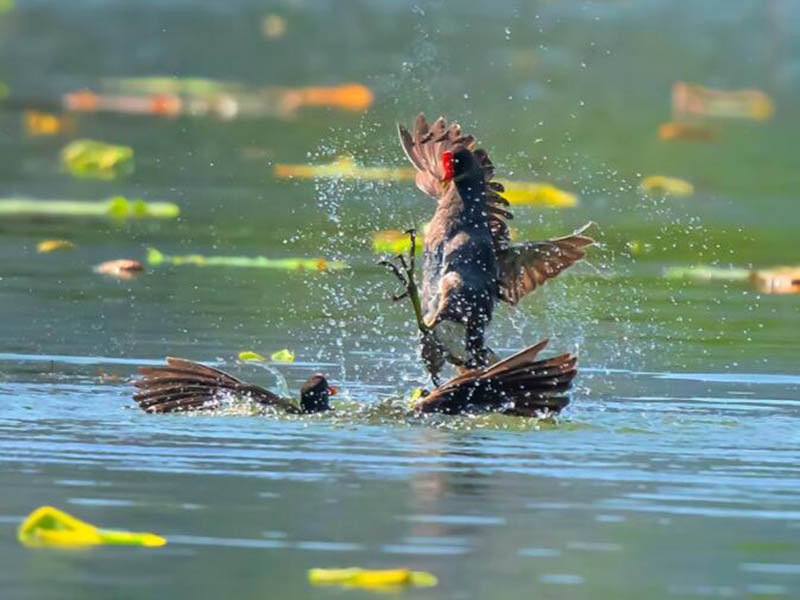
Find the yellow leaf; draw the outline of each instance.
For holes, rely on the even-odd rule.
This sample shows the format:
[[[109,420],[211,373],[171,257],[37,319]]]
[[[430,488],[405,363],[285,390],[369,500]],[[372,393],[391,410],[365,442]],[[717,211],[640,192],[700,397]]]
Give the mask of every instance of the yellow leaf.
[[[373,249],[376,254],[404,254],[409,252],[411,246],[409,234],[401,231],[388,230],[376,232],[373,236]],[[417,233],[416,248],[417,253],[422,252],[423,242],[423,236]]]
[[[73,176],[109,180],[128,175],[134,172],[134,152],[131,147],[120,145],[114,145],[90,139],[80,139],[72,142],[63,149],[61,154],[62,162]]]
[[[578,197],[573,193],[558,188],[548,183],[539,182],[511,181],[502,179],[498,181],[506,188],[500,195],[511,204],[542,206],[553,208],[563,208],[574,207],[578,205]]]
[[[265,357],[253,351],[243,351],[238,354],[238,359],[245,361],[251,361],[262,362],[267,361]]]
[[[410,586],[429,587],[437,585],[438,581],[434,575],[421,571],[412,571],[408,569],[372,570],[353,567],[355,568],[329,569],[317,568],[308,570],[309,582],[313,585],[333,585],[369,589],[387,589]]]
[[[24,545],[34,547],[74,547],[98,545],[114,545],[161,546],[167,543],[163,537],[150,533],[139,533],[122,531],[104,530],[82,521],[52,506],[42,506],[31,513],[20,526],[18,530],[18,541]]]
[[[642,180],[640,187],[644,192],[653,192],[676,196],[686,196],[691,195],[694,191],[694,187],[690,182],[676,178],[658,175],[653,175]]]
[[[24,122],[27,132],[32,135],[53,135],[64,132],[68,129],[72,129],[72,121],[67,118],[48,113],[41,112],[33,110],[27,110],[24,114]]]
[[[74,248],[75,246],[72,242],[65,240],[43,240],[37,246],[37,252],[42,253],[53,252],[51,251],[70,249]]]
[[[715,131],[706,124],[695,122],[671,121],[660,125],[658,131],[659,138],[663,140],[674,140],[678,139],[682,140],[702,142],[709,142],[714,140],[716,136]]]
[[[295,356],[292,352],[287,349],[282,349],[271,354],[270,359],[272,362],[289,363],[294,362]]]

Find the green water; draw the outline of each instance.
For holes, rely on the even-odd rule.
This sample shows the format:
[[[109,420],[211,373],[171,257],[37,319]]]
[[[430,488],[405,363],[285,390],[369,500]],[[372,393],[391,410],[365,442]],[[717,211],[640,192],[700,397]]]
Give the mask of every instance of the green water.
[[[18,2],[0,21],[0,76],[15,98],[46,100],[109,77],[169,75],[291,86],[361,82],[373,88],[377,102],[366,114],[312,108],[289,120],[77,115],[73,133],[33,138],[24,131],[20,103],[0,105],[0,195],[95,200],[118,194],[179,203],[183,212],[177,223],[2,218],[0,236],[0,598],[19,599],[369,597],[369,592],[313,588],[305,582],[308,567],[412,567],[436,573],[439,587],[401,593],[412,598],[796,598],[800,593],[800,303],[797,296],[760,295],[746,283],[675,282],[661,278],[664,267],[702,263],[755,267],[800,263],[798,248],[800,9],[794,2],[685,1],[509,2],[495,4],[375,2]],[[581,196],[580,208],[555,211],[516,207],[514,224],[522,238],[562,234],[592,219],[601,244],[587,262],[549,284],[514,311],[502,307],[494,321],[489,343],[504,354],[549,336],[552,351],[577,350],[581,369],[570,406],[557,425],[448,418],[424,425],[390,416],[375,406],[423,383],[409,307],[387,301],[395,286],[370,249],[372,232],[424,224],[433,208],[410,183],[277,181],[271,176],[273,163],[325,162],[346,153],[369,165],[405,166],[393,125],[422,111],[459,119],[489,149],[501,175],[552,182]],[[137,366],[169,354],[213,362],[257,383],[295,390],[311,372],[326,372],[352,407],[333,417],[288,421],[249,416],[154,417],[133,409],[129,379]],[[767,123],[720,121],[715,143],[659,142],[656,127],[670,118],[669,87],[677,79],[727,89],[756,87],[773,97],[777,113]],[[108,548],[71,552],[24,549],[14,531],[26,513],[46,502],[102,526],[158,532],[171,542],[163,549]],[[90,268],[105,259],[144,257],[150,245],[167,254],[337,258],[352,265],[344,272],[322,273],[161,266],[128,283],[99,277]],[[123,181],[73,180],[58,167],[59,149],[78,136],[129,145],[136,151],[136,173]],[[655,173],[688,179],[697,191],[689,198],[645,198],[637,189],[641,178]],[[297,353],[297,363],[272,369],[235,363],[239,350],[267,353],[286,347]],[[285,17],[288,31],[281,39],[264,39],[260,21],[270,12]],[[37,255],[39,240],[71,239],[72,251]],[[633,258],[626,247],[633,240],[652,246]]]

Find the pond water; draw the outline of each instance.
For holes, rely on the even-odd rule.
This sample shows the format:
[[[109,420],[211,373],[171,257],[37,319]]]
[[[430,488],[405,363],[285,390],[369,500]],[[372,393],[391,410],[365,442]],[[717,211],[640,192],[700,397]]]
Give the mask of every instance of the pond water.
[[[95,200],[119,194],[181,205],[177,222],[1,218],[0,243],[0,597],[18,599],[367,597],[369,592],[310,587],[305,571],[316,566],[412,567],[437,574],[439,586],[402,592],[412,598],[797,598],[800,592],[800,305],[797,295],[761,295],[747,283],[665,280],[665,267],[704,264],[752,268],[798,263],[800,91],[800,7],[792,2],[553,1],[488,3],[327,2],[19,1],[0,20],[0,76],[10,91],[0,113],[0,197]],[[376,263],[370,242],[375,231],[423,225],[433,207],[409,182],[284,181],[272,176],[274,163],[324,163],[346,154],[367,165],[406,166],[393,127],[422,111],[454,117],[480,137],[504,176],[552,182],[581,196],[580,207],[560,210],[516,206],[514,225],[522,239],[564,234],[592,219],[600,245],[588,259],[512,309],[500,308],[489,341],[503,355],[549,336],[551,352],[578,351],[580,372],[569,407],[556,423],[497,418],[403,419],[380,408],[424,383],[409,306],[388,301],[395,284]],[[257,85],[300,86],[361,82],[375,91],[375,105],[366,113],[306,108],[294,118],[168,118],[94,114],[75,116],[72,131],[45,138],[25,134],[21,108],[51,104],[64,91],[97,87],[104,77],[158,76],[204,77]],[[245,415],[153,416],[138,412],[129,396],[136,365],[157,363],[167,354],[210,362],[256,383],[294,392],[310,373],[322,371],[342,390],[338,414],[290,420]],[[715,142],[661,142],[656,128],[670,118],[670,86],[678,79],[726,89],[761,88],[775,100],[776,116],[765,122],[719,121]],[[14,533],[26,513],[50,503],[94,524],[165,535],[170,544],[160,549],[114,547],[65,552],[27,549]],[[329,258],[348,262],[346,271],[302,272],[183,265],[152,267],[136,280],[121,282],[91,272],[104,259],[145,257],[148,246],[169,254]],[[132,146],[136,155],[136,173],[117,182],[72,179],[59,168],[58,150],[79,136]],[[643,175],[680,176],[696,185],[690,198],[645,197],[637,188]],[[271,353],[285,347],[296,353],[296,363],[266,367],[236,362],[240,350]],[[38,254],[38,241],[64,238],[76,244],[73,250]],[[267,39],[261,29],[269,13],[285,19],[285,34]]]

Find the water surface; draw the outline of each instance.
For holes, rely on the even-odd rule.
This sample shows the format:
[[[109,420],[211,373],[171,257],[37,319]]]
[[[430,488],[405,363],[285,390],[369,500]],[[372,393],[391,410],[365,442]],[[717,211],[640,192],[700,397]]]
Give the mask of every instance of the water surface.
[[[790,2],[541,2],[488,5],[384,3],[19,2],[0,21],[0,72],[14,94],[37,99],[96,84],[102,77],[168,74],[217,78],[261,85],[324,85],[358,80],[375,89],[376,105],[366,114],[306,110],[294,120],[149,119],[107,115],[79,116],[74,134],[34,139],[24,133],[18,108],[0,109],[0,196],[99,199],[118,193],[180,203],[184,212],[177,223],[3,219],[0,228],[0,587],[7,599],[203,598],[298,598],[367,595],[308,586],[306,569],[321,566],[417,567],[437,574],[439,587],[403,593],[414,598],[794,598],[800,595],[800,362],[800,306],[796,297],[759,295],[747,285],[664,281],[666,266],[705,263],[750,267],[797,263],[797,105],[800,88],[797,6]],[[552,351],[578,350],[582,370],[569,408],[557,424],[503,419],[438,419],[427,423],[391,416],[377,404],[401,399],[422,382],[409,308],[387,301],[394,283],[376,264],[370,245],[373,231],[423,224],[432,207],[409,183],[284,182],[271,177],[274,162],[326,161],[346,153],[367,164],[404,165],[393,127],[397,120],[410,121],[419,110],[456,116],[486,144],[503,175],[551,181],[581,195],[581,207],[559,212],[517,207],[515,225],[521,237],[556,235],[594,219],[602,246],[582,265],[495,319],[489,343],[503,354],[549,336]],[[336,415],[295,420],[239,415],[154,417],[132,407],[130,379],[136,367],[169,354],[213,362],[257,383],[294,390],[312,372],[323,371],[342,389],[347,408]],[[778,112],[769,123],[724,123],[716,144],[662,143],[655,138],[657,125],[669,119],[669,88],[676,79],[726,88],[759,87],[774,96]],[[47,502],[103,526],[158,532],[171,542],[163,549],[107,548],[65,553],[25,549],[15,541],[15,528],[28,511]],[[163,267],[127,283],[92,274],[91,265],[115,257],[143,258],[149,245],[168,253],[331,257],[352,265],[343,273],[289,273],[261,270]],[[134,146],[138,170],[120,182],[74,181],[58,169],[58,149],[78,135]],[[698,192],[688,199],[644,198],[636,188],[643,174],[675,175],[693,181]],[[298,363],[272,369],[235,364],[241,349],[266,353],[286,347],[297,353]],[[288,33],[277,41],[263,38],[260,20],[269,12],[286,17]],[[37,255],[37,241],[65,237],[77,244],[72,252]],[[626,244],[634,239],[651,245],[648,253],[631,257]]]

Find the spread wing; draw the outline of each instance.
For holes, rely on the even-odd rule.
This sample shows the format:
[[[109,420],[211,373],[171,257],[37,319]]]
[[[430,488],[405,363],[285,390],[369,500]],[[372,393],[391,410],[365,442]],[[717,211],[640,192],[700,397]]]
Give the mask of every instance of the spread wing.
[[[266,389],[245,383],[222,371],[190,360],[168,357],[164,366],[147,366],[139,367],[140,378],[132,383],[139,391],[132,397],[141,409],[150,413],[162,413],[220,408],[225,394],[246,397],[262,405],[275,407],[291,413],[299,412],[294,405]]]
[[[536,360],[537,354],[548,344],[545,340],[487,368],[469,371],[445,383],[420,401],[414,408],[417,413],[434,413],[455,414],[477,410],[502,410],[510,414],[530,416],[542,411],[558,411],[569,403],[569,399],[564,394],[571,386],[572,379],[576,376],[576,358],[568,353],[547,359]]]
[[[494,174],[494,166],[485,150],[480,148],[476,149],[475,136],[462,134],[460,126],[455,123],[449,125],[441,116],[430,126],[422,113],[415,120],[412,133],[408,131],[402,124],[398,124],[398,131],[402,147],[407,157],[417,170],[415,181],[419,189],[438,202],[452,194],[457,193],[455,186],[450,185],[446,188],[441,184],[444,174],[441,157],[444,152],[452,151],[457,147],[464,147],[473,152],[482,168],[486,185],[485,203],[495,250],[498,251],[507,247],[510,239],[508,228],[504,220],[514,218],[507,208],[509,204],[500,194],[505,190],[499,182],[492,181]]]
[[[498,294],[500,299],[512,305],[517,304],[520,299],[585,256],[585,248],[595,243],[593,239],[583,235],[590,223],[570,235],[541,242],[533,242],[511,245],[497,252],[499,289]]]

